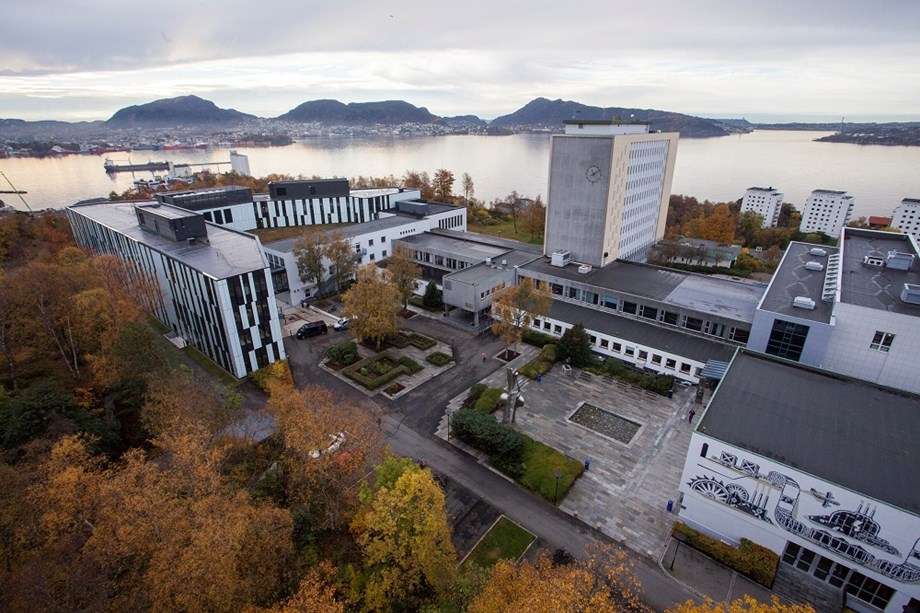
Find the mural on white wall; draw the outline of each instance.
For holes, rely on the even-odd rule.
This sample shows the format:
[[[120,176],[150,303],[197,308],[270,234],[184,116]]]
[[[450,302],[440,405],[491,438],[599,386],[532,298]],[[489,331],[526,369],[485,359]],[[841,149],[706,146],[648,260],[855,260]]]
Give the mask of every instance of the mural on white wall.
[[[779,526],[789,532],[895,580],[907,583],[920,582],[920,537],[916,540],[910,552],[898,563],[878,557],[863,546],[873,547],[893,556],[901,556],[900,551],[880,535],[882,527],[874,518],[878,506],[861,502],[855,510],[839,509],[826,514],[807,515],[807,519],[813,526],[797,517],[798,504],[803,492],[799,484],[792,478],[775,470],[763,475],[758,464],[750,460],[740,459],[733,453],[722,451],[719,458],[711,458],[722,465],[739,471],[743,474],[735,479],[721,479],[716,475],[704,473],[692,478],[688,483],[690,489],[700,494],[767,523]],[[811,488],[804,493],[813,497],[825,508],[840,506],[832,491],[820,492]]]

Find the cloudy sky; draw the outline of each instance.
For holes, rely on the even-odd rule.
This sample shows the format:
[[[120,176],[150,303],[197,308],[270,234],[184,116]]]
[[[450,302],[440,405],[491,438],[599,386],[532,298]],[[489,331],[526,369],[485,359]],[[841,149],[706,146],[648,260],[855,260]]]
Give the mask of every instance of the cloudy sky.
[[[662,109],[713,117],[744,117],[754,120],[920,120],[920,1],[788,0],[652,0],[626,3],[619,0],[585,0],[581,2],[494,0],[274,0],[252,1],[148,0],[23,0],[5,3],[0,26],[0,118],[83,120],[105,119],[122,107],[185,94],[197,94],[222,106],[266,117],[278,115],[309,99],[334,98],[345,102],[403,99],[443,116],[473,113],[485,119],[512,112],[535,97],[560,98],[596,105]]]

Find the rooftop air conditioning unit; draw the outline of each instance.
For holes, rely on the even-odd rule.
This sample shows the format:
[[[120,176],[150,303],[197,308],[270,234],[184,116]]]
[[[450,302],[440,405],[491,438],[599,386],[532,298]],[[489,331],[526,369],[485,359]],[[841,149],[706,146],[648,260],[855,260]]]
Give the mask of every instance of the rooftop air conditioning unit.
[[[920,285],[916,284],[911,284],[905,283],[901,292],[900,297],[903,302],[910,304],[920,305]]]
[[[824,249],[815,247],[810,249],[809,254],[815,256],[823,257],[827,255],[827,251]]]
[[[507,261],[506,259],[502,259],[501,264],[503,267],[506,266],[507,266]]]
[[[571,255],[570,251],[566,250],[557,250],[552,253],[551,258],[551,265],[558,267],[563,267],[567,265],[571,262]]]
[[[491,267],[492,263],[492,259],[491,257],[486,257],[485,260],[486,267],[487,266]]]
[[[885,264],[885,260],[880,257],[866,255],[863,259],[863,264],[870,266],[880,267]]]
[[[793,307],[805,309],[809,310],[813,310],[816,304],[815,301],[805,296],[796,296],[793,301]]]
[[[822,264],[816,261],[810,261],[805,264],[805,269],[812,271],[821,271],[825,268]]]
[[[909,270],[913,262],[914,258],[913,254],[898,252],[893,250],[888,252],[885,264],[886,268],[898,270]]]
[[[579,274],[587,274],[592,271],[592,266],[587,264],[583,264],[579,266],[578,271]]]

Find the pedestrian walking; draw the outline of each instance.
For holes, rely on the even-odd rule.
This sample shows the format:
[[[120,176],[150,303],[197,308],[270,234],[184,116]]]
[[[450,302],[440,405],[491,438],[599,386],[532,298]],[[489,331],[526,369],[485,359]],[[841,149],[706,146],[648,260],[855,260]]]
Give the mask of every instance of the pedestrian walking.
[[[696,413],[694,409],[691,408],[688,414],[688,423],[692,423],[692,421]]]

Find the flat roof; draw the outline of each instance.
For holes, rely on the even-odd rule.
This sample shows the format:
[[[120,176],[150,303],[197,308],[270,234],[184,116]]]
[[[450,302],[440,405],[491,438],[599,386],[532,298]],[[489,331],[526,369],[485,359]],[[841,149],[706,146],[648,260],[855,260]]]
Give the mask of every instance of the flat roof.
[[[604,267],[595,267],[586,274],[579,273],[577,264],[570,264],[564,267],[552,266],[549,258],[542,258],[521,267],[527,270],[555,276],[673,305],[687,308],[739,321],[752,322],[755,311],[766,289],[766,285],[743,282],[680,271],[644,264],[616,261]]]
[[[839,190],[817,189],[813,190],[812,194],[823,194],[844,195],[848,193],[845,191]]]
[[[920,396],[740,349],[712,397],[697,427],[696,431],[914,513],[920,512],[920,454],[916,453],[916,432],[920,431]]]
[[[900,296],[905,283],[920,284],[920,259],[908,235],[887,232],[850,228],[845,228],[843,235],[841,265],[841,302],[894,313],[920,316],[920,307],[902,302]],[[909,270],[903,271],[885,267],[872,266],[862,263],[865,256],[885,258],[890,251],[912,254],[914,258]]]
[[[828,324],[831,318],[834,303],[821,301],[829,256],[838,253],[838,249],[833,247],[791,241],[780,264],[774,274],[759,309],[793,317]],[[800,296],[805,296],[815,301],[815,309],[811,310],[793,306],[793,300]],[[805,266],[810,260],[820,263],[825,269],[818,271],[808,270]],[[822,257],[808,254],[813,247],[822,249],[828,254]]]
[[[361,223],[338,227],[324,231],[327,235],[338,231],[344,238],[352,238],[366,234],[388,230],[398,227],[416,223],[419,219],[393,215]],[[266,247],[278,252],[292,252],[300,236],[291,237],[264,244]],[[311,226],[302,226],[304,232],[308,231]]]
[[[138,202],[105,202],[73,205],[69,209],[172,258],[217,279],[226,278],[261,269],[267,266],[257,238],[252,235],[232,230],[206,221],[207,235],[205,240],[198,239],[192,246],[186,241],[175,241],[144,230],[140,227],[134,209]],[[156,211],[161,212],[167,208],[177,208],[162,204]],[[189,212],[178,208],[187,217]]]
[[[509,252],[511,249],[465,240],[458,236],[445,235],[440,232],[426,232],[422,234],[409,236],[399,239],[410,244],[469,257],[480,258],[484,261],[486,257],[497,258]],[[466,233],[455,233],[461,235]]]
[[[514,268],[522,265],[532,260],[537,255],[518,251],[512,251],[493,259],[493,266],[487,266],[483,263],[445,274],[444,277],[470,284],[477,285],[491,278],[506,277],[509,272],[513,272]]]
[[[711,359],[726,361],[732,357],[735,348],[716,341],[684,333],[672,328],[643,322],[639,320],[558,300],[553,300],[549,317],[575,324],[580,322],[588,329],[678,355],[704,362]]]
[[[543,253],[543,246],[526,243],[510,239],[473,232],[437,228],[433,228],[430,233],[454,238],[468,242],[473,242],[542,255]]]

